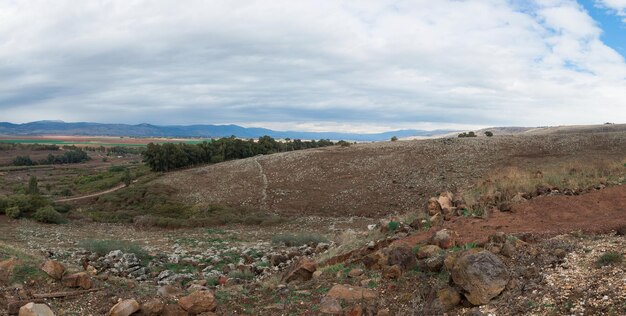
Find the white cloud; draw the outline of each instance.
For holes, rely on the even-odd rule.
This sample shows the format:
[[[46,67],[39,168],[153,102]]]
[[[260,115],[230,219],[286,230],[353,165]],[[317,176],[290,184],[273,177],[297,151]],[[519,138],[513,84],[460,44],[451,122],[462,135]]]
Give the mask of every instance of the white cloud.
[[[0,120],[25,121],[48,119],[175,124],[208,123],[239,123],[288,129],[360,131],[429,126],[542,125],[626,121],[626,65],[624,58],[600,40],[601,30],[575,1],[545,0],[514,4],[500,0],[470,1],[316,1],[312,0],[204,1],[25,1],[0,2]],[[608,7],[621,1],[603,0]]]
[[[596,0],[596,3],[600,6],[606,8],[610,10],[615,14],[619,16],[624,17],[623,21],[626,23],[626,0]]]

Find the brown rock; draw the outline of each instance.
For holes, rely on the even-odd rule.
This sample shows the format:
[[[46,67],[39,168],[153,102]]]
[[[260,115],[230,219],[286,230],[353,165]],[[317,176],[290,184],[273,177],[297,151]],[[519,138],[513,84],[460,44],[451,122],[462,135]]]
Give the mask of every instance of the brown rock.
[[[204,312],[209,312],[215,310],[217,306],[217,303],[213,294],[209,291],[198,291],[186,296],[181,298],[178,303],[184,310],[193,315],[198,314]]]
[[[364,271],[363,269],[356,268],[349,271],[348,276],[353,278],[358,277],[362,275],[363,275]]]
[[[429,218],[431,226],[435,226],[434,227],[443,225],[444,219],[442,214],[440,213],[438,213],[434,215]]]
[[[442,193],[437,199],[437,201],[442,210],[446,208],[453,208],[454,206],[452,200],[453,196],[452,193],[448,192],[444,192],[446,193]]]
[[[181,307],[177,304],[167,304],[163,309],[161,316],[187,316],[190,314],[187,312]]]
[[[364,308],[360,305],[355,305],[345,313],[345,316],[363,316],[364,314]]]
[[[48,260],[42,265],[41,269],[51,277],[58,280],[61,280],[65,271],[65,267],[61,264],[58,262],[54,260]]]
[[[475,253],[467,252],[458,257],[451,271],[452,278],[455,284],[462,288],[465,292],[464,294],[470,303],[477,305],[487,304],[490,300],[500,294],[506,286],[510,278],[510,276],[507,268],[497,256],[488,251],[482,251]]]
[[[139,304],[136,300],[132,299],[127,299],[129,300],[124,300],[119,302],[113,306],[110,310],[108,314],[110,316],[128,316],[136,312],[140,309],[140,305]]]
[[[319,278],[323,273],[323,271],[319,270],[318,270],[314,272],[312,276],[314,278]]]
[[[448,221],[452,219],[452,217],[456,215],[456,207],[445,207],[447,208],[443,208],[441,214],[442,214],[445,221]]]
[[[398,279],[402,274],[402,268],[398,265],[394,265],[384,269],[383,273],[383,277],[389,279]]]
[[[447,229],[443,229],[438,231],[432,236],[430,240],[430,244],[437,245],[443,249],[447,249],[456,246],[456,240],[458,236],[455,232]]]
[[[417,251],[417,256],[420,260],[421,259],[429,258],[442,252],[442,250],[439,246],[435,245],[426,245],[421,247],[420,247],[418,253]]]
[[[157,294],[162,297],[165,298],[171,298],[176,297],[182,294],[182,290],[178,288],[170,285],[165,285],[160,287],[157,290]]]
[[[433,197],[428,200],[428,211],[430,216],[432,216],[436,214],[441,212],[441,207],[437,199],[438,198]]]
[[[282,279],[282,282],[303,281],[307,281],[311,279],[313,274],[317,268],[317,264],[313,261],[307,258],[303,258],[285,273]]]
[[[459,292],[454,289],[450,287],[447,287],[442,289],[437,292],[437,296],[440,302],[445,310],[449,310],[451,309],[460,303],[461,298]]]
[[[9,282],[11,274],[15,266],[16,265],[17,265],[19,261],[15,258],[11,258],[0,262],[0,284],[6,284]]]
[[[55,316],[54,312],[52,311],[48,305],[44,304],[36,304],[31,302],[23,306],[19,309],[19,313],[18,316]]]
[[[338,315],[342,314],[342,308],[339,302],[336,298],[326,296],[324,297],[323,297],[320,303],[320,312],[324,314],[327,314]]]
[[[377,316],[390,316],[391,314],[390,310],[387,308],[383,309],[379,309],[376,315]]]
[[[77,273],[65,276],[62,280],[62,284],[67,287],[74,288],[79,287],[85,289],[89,289],[93,287],[93,282],[91,278],[87,273],[83,272]]]
[[[349,300],[357,300],[364,299],[366,300],[375,299],[377,295],[374,291],[364,288],[338,284],[332,287],[326,296],[338,299]]]
[[[149,316],[157,316],[161,315],[164,309],[165,305],[164,303],[157,299],[152,299],[142,304],[141,309],[142,315]]]
[[[412,250],[406,247],[397,247],[390,250],[388,254],[388,261],[387,263],[389,266],[398,265],[404,270],[408,270],[415,267],[417,264],[416,258]]]
[[[387,263],[388,259],[386,255],[380,251],[367,255],[361,260],[367,269],[372,269],[379,270],[383,268]]]
[[[512,242],[507,241],[502,247],[500,254],[501,254],[507,257],[512,257],[516,250],[515,244]]]

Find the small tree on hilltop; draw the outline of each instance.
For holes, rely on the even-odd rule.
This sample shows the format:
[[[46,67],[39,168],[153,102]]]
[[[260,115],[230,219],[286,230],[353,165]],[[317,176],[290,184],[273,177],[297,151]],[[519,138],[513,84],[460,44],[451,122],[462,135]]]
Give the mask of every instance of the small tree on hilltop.
[[[493,136],[493,132],[489,131],[485,131],[484,133],[487,137],[491,137]]]
[[[392,136],[390,140],[393,142],[398,140],[398,137],[396,136]]]

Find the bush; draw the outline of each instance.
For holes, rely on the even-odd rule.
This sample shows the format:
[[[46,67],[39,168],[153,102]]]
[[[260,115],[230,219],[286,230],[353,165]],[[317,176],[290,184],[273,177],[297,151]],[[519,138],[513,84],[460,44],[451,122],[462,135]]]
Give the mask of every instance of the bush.
[[[71,209],[71,207],[69,205],[65,204],[54,204],[53,206],[56,211],[60,213],[68,213]]]
[[[244,271],[234,270],[228,273],[229,280],[230,279],[236,279],[247,280],[251,280],[253,279],[255,275],[251,272],[249,271]]]
[[[5,197],[0,197],[0,214],[5,214],[6,209],[9,207],[9,199]]]
[[[323,236],[318,234],[300,234],[296,235],[290,234],[280,234],[282,235],[277,235],[272,238],[272,243],[277,244],[283,244],[289,247],[296,246],[300,246],[310,244],[316,244],[325,242],[329,241]]]
[[[395,221],[391,221],[388,223],[388,227],[389,231],[393,232],[399,227],[400,223]]]
[[[606,266],[615,264],[619,263],[623,261],[624,255],[620,253],[611,251],[605,253],[600,256],[596,262],[598,266]]]
[[[128,169],[124,166],[116,165],[109,167],[108,171],[111,172],[122,172]]]
[[[390,140],[393,142],[397,141],[398,139],[398,137],[396,136],[392,136]]]
[[[20,208],[17,206],[14,206],[6,208],[5,212],[7,216],[15,219],[19,218],[21,214]]]
[[[485,131],[484,134],[488,137],[492,137],[494,135],[493,132],[489,131]]]
[[[51,206],[47,206],[36,211],[33,217],[36,221],[44,223],[57,224],[65,223],[66,222],[63,216],[58,212]]]

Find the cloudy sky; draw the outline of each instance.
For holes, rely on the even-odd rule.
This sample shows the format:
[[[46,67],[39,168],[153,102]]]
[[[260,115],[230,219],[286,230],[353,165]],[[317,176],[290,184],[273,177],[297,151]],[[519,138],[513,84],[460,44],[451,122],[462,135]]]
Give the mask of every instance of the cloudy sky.
[[[71,121],[168,124],[231,123],[280,129],[349,131],[362,132],[406,128],[430,129],[520,125],[529,126],[615,122],[626,123],[626,0],[456,0],[360,1],[322,0],[150,0],[88,1],[0,0],[0,121],[23,122],[47,119]]]

